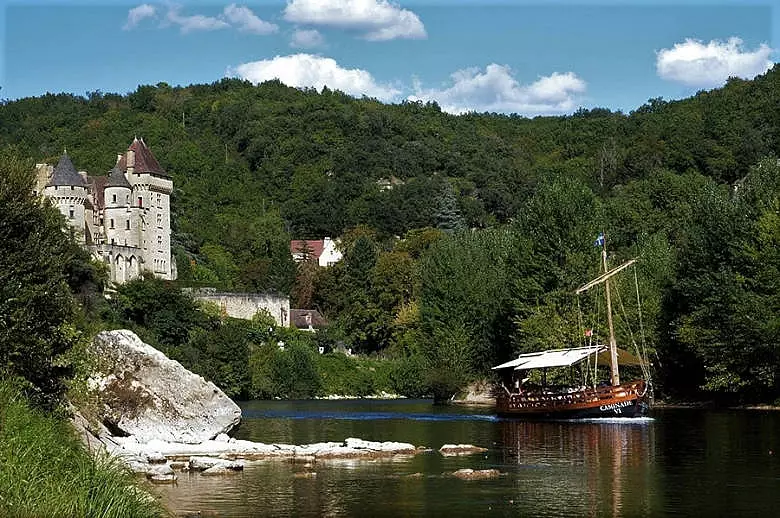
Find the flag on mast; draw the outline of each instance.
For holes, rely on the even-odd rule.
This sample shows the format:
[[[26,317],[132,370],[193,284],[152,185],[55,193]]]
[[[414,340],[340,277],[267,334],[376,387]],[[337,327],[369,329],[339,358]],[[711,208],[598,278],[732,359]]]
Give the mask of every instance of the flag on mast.
[[[594,243],[594,246],[598,247],[603,246],[604,246],[605,238],[603,232],[600,232],[597,238]]]

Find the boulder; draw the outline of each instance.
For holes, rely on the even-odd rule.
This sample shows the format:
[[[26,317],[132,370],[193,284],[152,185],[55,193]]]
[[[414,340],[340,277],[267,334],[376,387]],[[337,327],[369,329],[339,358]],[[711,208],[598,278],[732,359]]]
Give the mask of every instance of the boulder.
[[[162,353],[139,339],[133,332],[124,330],[100,332],[92,343],[92,351],[98,360],[98,372],[91,380],[92,385],[98,389],[105,408],[102,417],[107,426],[122,435],[133,435],[140,444],[154,439],[178,443],[195,444],[212,439],[229,431],[239,423],[241,416],[241,409],[212,383],[189,371],[176,361],[169,359]]]

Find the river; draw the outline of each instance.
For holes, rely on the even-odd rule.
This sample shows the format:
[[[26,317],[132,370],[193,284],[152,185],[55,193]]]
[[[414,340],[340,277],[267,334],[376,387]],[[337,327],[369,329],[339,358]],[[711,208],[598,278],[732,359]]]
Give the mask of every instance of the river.
[[[244,419],[236,437],[261,442],[306,443],[343,440],[349,436],[378,441],[402,441],[437,449],[446,443],[469,443],[489,448],[488,453],[464,457],[443,457],[436,452],[388,460],[319,461],[310,467],[279,460],[250,463],[241,474],[224,477],[206,477],[182,472],[176,486],[158,488],[167,506],[178,513],[197,510],[206,516],[235,517],[264,516],[520,516],[545,517],[570,516],[776,516],[780,514],[780,411],[720,411],[689,409],[653,409],[652,418],[581,422],[533,422],[495,418],[486,407],[435,407],[428,401],[402,400],[343,400],[339,401],[258,401],[241,403]],[[460,468],[497,469],[504,474],[493,480],[464,481],[446,475]]]

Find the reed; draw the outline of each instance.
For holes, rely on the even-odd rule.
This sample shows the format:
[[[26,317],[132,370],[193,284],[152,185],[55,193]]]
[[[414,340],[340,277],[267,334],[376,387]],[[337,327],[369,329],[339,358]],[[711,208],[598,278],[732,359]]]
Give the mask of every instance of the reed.
[[[45,516],[70,517],[149,517],[166,516],[166,511],[155,497],[141,486],[139,480],[114,459],[106,455],[93,456],[85,449],[67,420],[32,408],[21,392],[10,381],[0,380],[0,517],[41,517]]]

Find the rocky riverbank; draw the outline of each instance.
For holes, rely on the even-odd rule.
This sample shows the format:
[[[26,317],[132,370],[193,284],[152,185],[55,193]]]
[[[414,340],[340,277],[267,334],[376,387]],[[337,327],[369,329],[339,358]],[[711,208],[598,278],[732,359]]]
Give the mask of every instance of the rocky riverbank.
[[[97,413],[88,419],[75,408],[72,423],[91,451],[103,451],[125,462],[134,472],[144,474],[154,482],[163,483],[176,481],[176,470],[201,471],[203,475],[223,475],[242,470],[245,462],[275,459],[290,459],[304,461],[346,459],[372,459],[432,452],[428,448],[400,442],[378,442],[349,437],[341,442],[325,442],[301,445],[260,443],[232,438],[227,434],[240,422],[241,410],[220,389],[143,342],[133,332],[122,330],[100,333],[94,340],[92,352],[99,358],[98,372],[91,378],[90,384],[99,403]],[[486,450],[470,445],[444,445],[440,451],[442,455],[474,454]]]

